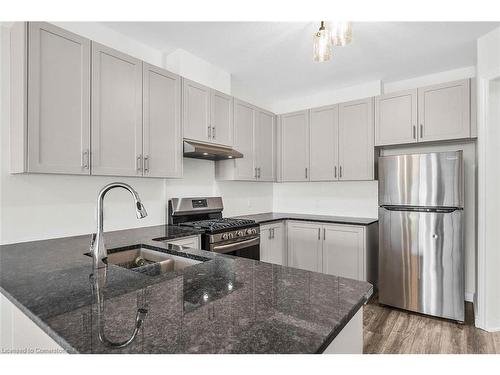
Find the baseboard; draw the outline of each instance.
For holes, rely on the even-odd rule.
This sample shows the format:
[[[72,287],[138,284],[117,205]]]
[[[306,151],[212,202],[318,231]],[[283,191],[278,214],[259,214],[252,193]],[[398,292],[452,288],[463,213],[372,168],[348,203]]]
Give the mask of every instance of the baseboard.
[[[500,327],[481,327],[481,324],[478,319],[475,319],[475,327],[483,330],[489,332],[500,332]]]

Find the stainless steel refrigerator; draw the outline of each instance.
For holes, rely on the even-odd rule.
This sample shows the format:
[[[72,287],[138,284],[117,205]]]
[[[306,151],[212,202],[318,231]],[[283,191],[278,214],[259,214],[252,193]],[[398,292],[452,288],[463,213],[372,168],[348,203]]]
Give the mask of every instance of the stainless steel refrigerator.
[[[381,156],[378,163],[379,196],[379,302],[386,305],[464,322],[464,293],[463,176],[463,157],[461,151],[451,152]]]

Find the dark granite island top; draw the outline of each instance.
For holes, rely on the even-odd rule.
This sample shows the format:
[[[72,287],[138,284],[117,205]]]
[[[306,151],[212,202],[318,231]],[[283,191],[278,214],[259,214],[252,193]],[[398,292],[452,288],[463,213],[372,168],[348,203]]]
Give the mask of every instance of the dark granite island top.
[[[375,223],[379,220],[375,218],[349,217],[325,215],[304,214],[290,213],[266,212],[268,213],[263,213],[247,215],[237,216],[237,218],[242,218],[255,220],[258,224],[263,224],[275,221],[288,220],[308,221],[329,223],[344,224],[357,225],[366,226]]]
[[[98,339],[97,306],[91,285],[92,259],[84,254],[89,248],[90,235],[6,245],[0,246],[0,292],[13,303],[64,349],[74,353],[318,353],[325,349],[372,294],[372,286],[368,283],[199,250],[183,248],[152,240],[156,238],[170,239],[199,233],[191,230],[166,226],[157,226],[105,233],[105,238],[108,249],[141,244],[164,252],[186,256],[203,262],[184,269],[153,276],[110,265],[104,295],[103,320],[105,334],[110,340],[126,340],[134,330],[137,307],[148,309],[144,323],[134,341],[123,349],[115,349],[106,346]]]

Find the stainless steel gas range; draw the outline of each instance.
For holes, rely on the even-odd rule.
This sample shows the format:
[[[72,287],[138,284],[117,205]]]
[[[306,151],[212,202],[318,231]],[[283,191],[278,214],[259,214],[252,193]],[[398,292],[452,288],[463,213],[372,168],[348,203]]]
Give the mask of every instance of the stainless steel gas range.
[[[223,204],[221,197],[198,197],[194,198],[173,198],[169,200],[168,209],[168,224],[175,225],[187,226],[203,230],[202,238],[202,249],[252,259],[259,260],[260,246],[260,229],[258,224],[254,220],[227,218],[222,218]]]

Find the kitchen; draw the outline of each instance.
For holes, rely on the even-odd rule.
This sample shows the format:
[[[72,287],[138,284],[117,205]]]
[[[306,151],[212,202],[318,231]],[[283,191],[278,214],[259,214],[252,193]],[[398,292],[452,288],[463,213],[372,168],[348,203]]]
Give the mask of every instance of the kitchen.
[[[223,49],[224,39],[208,48],[182,35],[206,33],[205,43],[229,33],[241,44],[276,33],[306,34],[307,53],[290,63],[292,71],[307,60],[307,69],[323,69],[329,62],[313,62],[311,35],[325,31],[323,23],[273,24],[186,23],[80,22],[18,22],[2,24],[2,177],[1,276],[2,308],[13,316],[1,332],[12,348],[33,346],[78,353],[383,353],[397,333],[394,327],[384,332],[393,317],[462,327],[480,342],[472,352],[500,352],[496,329],[495,301],[487,275],[495,275],[485,259],[492,256],[484,223],[489,205],[482,162],[496,151],[488,136],[496,113],[482,92],[492,59],[482,50],[497,47],[499,22],[446,25],[390,23],[379,29],[388,34],[408,30],[414,41],[449,27],[442,39],[460,59],[455,66],[435,59],[428,67],[399,67],[394,79],[370,78],[349,86],[333,86],[294,97],[284,95],[296,81],[280,89],[260,78],[259,85],[269,90],[270,96],[259,95],[252,81],[267,75],[241,61],[227,63],[225,70],[214,63],[217,53],[232,55],[237,50]],[[419,306],[384,302],[383,278],[393,272],[384,268],[384,225],[378,208],[386,205],[380,183],[390,181],[381,161],[404,155],[447,155],[433,176],[451,163],[456,177],[446,183],[458,200],[435,203],[439,209],[458,206],[463,222],[442,235],[464,237],[453,275],[463,278],[450,286],[466,304],[459,303],[466,310],[450,316]],[[348,52],[380,25],[353,22],[351,42],[337,49]],[[437,337],[436,353],[461,353],[466,342],[447,346],[445,334]],[[467,39],[469,50],[462,55],[453,47],[454,34]],[[498,94],[495,76],[491,76],[488,99],[493,103]],[[42,255],[29,272],[20,276],[35,252]],[[401,353],[433,352],[409,343]],[[239,63],[245,83],[232,79]],[[164,40],[154,35],[168,35],[172,40],[167,53]],[[424,168],[424,164],[405,160],[407,168]],[[289,57],[294,43],[286,42],[282,53]],[[16,335],[16,324],[34,335]],[[135,265],[124,267],[120,255]],[[384,316],[389,320],[380,325],[375,321]]]

